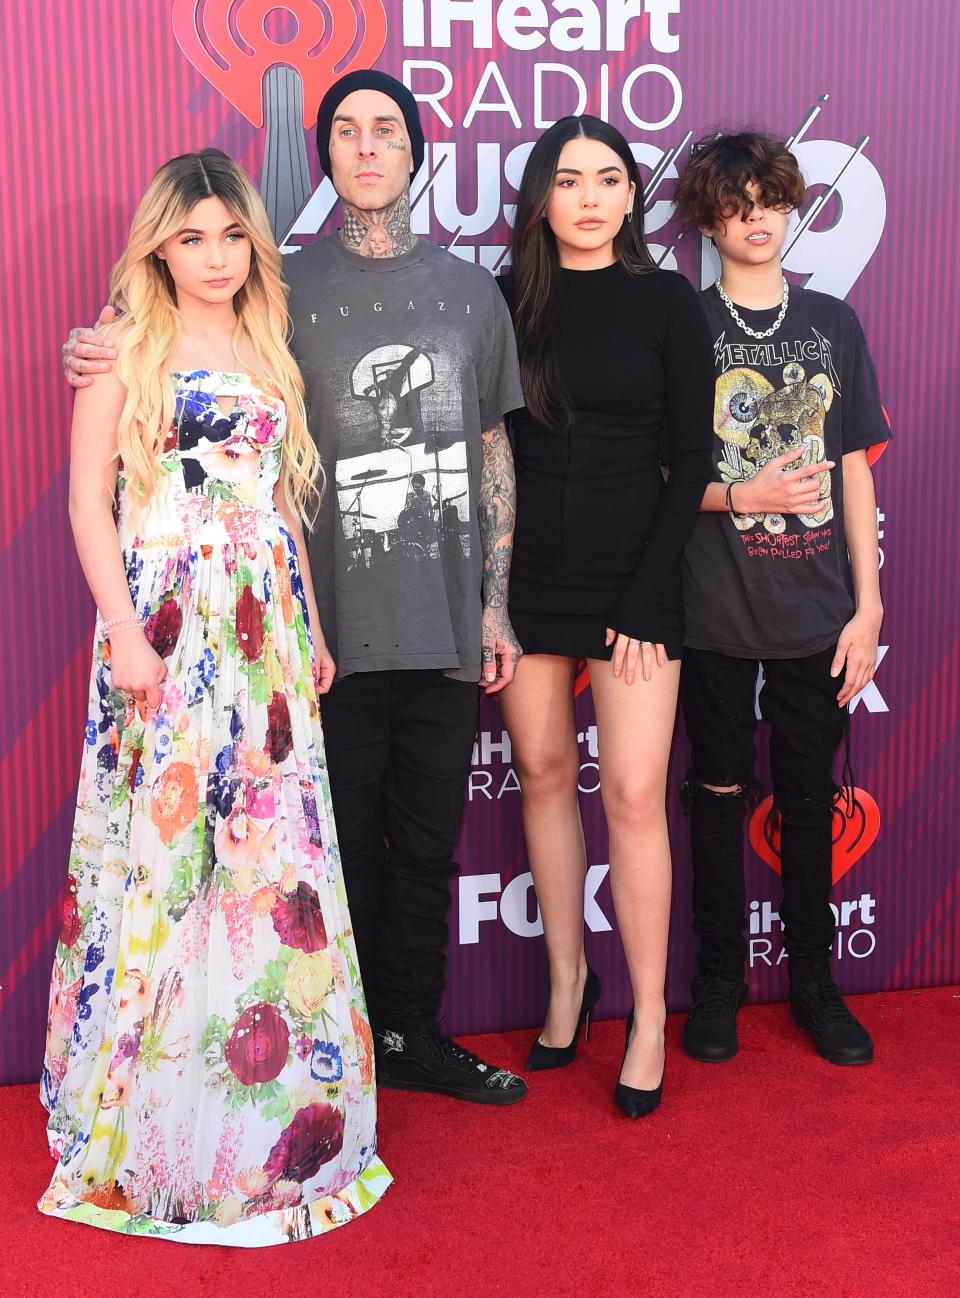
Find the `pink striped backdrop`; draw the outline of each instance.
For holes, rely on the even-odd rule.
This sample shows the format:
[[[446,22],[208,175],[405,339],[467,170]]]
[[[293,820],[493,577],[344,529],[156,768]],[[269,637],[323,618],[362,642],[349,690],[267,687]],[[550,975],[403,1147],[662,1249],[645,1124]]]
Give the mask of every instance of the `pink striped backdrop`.
[[[954,171],[959,147],[954,82],[960,46],[960,17],[952,1],[796,0],[788,6],[749,0],[683,1],[667,22],[678,48],[663,50],[662,14],[628,25],[625,47],[559,51],[548,37],[539,49],[518,51],[495,28],[489,47],[475,47],[473,29],[455,22],[449,45],[437,43],[442,3],[387,4],[385,42],[376,64],[399,74],[405,60],[429,60],[451,69],[450,129],[426,106],[423,119],[431,145],[457,144],[457,158],[425,169],[435,180],[416,211],[424,232],[492,265],[507,233],[500,207],[514,194],[501,169],[508,150],[537,136],[532,94],[537,63],[565,64],[581,74],[595,112],[601,85],[610,82],[610,117],[635,142],[666,151],[714,126],[747,120],[790,134],[820,107],[805,132],[807,177],[822,185],[833,175],[809,175],[823,140],[849,158],[858,143],[883,185],[885,220],[866,179],[832,202],[812,231],[839,230],[848,281],[829,288],[825,239],[799,244],[795,274],[847,297],[866,326],[897,439],[877,465],[886,621],[875,695],[860,700],[853,720],[856,780],[880,807],[880,834],[837,884],[836,899],[851,908],[837,977],[849,991],[960,981],[958,938],[958,574],[955,511],[960,475],[949,448],[960,407]],[[0,1082],[31,1078],[39,1073],[50,959],[57,930],[80,752],[93,611],[71,544],[65,506],[70,394],[60,375],[59,347],[70,325],[94,319],[135,202],[158,164],[175,153],[215,143],[261,178],[266,132],[246,117],[190,63],[174,36],[174,0],[132,4],[125,0],[4,0],[0,14],[4,66],[0,86],[7,137],[0,160],[5,326],[0,532],[4,642],[0,763]],[[527,890],[516,786],[502,748],[502,725],[495,705],[485,706],[460,854],[464,875],[453,897],[449,1021],[457,1029],[533,1024],[541,1013],[546,977],[533,896]],[[602,1008],[611,1015],[625,1009],[626,984],[605,880],[598,885],[588,948],[609,989]],[[691,955],[685,827],[673,817],[676,885],[669,990],[672,1006],[684,1003]],[[289,0],[286,11],[320,10],[336,39],[375,20],[380,6],[355,0]],[[650,235],[696,283],[701,279],[700,244],[660,227],[653,208]],[[518,114],[480,110],[463,126],[478,83],[492,60]],[[749,851],[749,888],[758,922],[777,899],[776,876]],[[199,24],[258,8],[257,0],[175,0]],[[664,72],[640,74],[630,103],[648,127],[629,122],[619,96],[626,77],[646,63],[670,71],[683,99],[668,125],[672,94]],[[591,864],[608,859],[598,794],[583,792]],[[573,82],[556,72],[544,74],[543,112],[569,112]],[[757,999],[782,995],[785,975],[758,958],[749,978]],[[326,215],[322,189],[288,236],[289,249],[313,236]],[[592,787],[589,691],[577,703],[584,738],[584,789]],[[288,39],[296,20],[274,11],[265,22],[275,40]],[[409,70],[414,89],[439,84],[440,71]],[[494,185],[496,217],[470,233]],[[493,171],[478,168],[480,145],[500,147]],[[307,140],[310,189],[319,181],[311,131]],[[681,735],[675,750],[672,796],[685,760]],[[488,82],[485,103],[506,102],[496,80]],[[423,11],[427,46],[416,47],[416,20]],[[872,250],[866,233],[878,220],[883,233]],[[585,4],[587,17],[623,7]],[[669,175],[655,201],[670,198]]]

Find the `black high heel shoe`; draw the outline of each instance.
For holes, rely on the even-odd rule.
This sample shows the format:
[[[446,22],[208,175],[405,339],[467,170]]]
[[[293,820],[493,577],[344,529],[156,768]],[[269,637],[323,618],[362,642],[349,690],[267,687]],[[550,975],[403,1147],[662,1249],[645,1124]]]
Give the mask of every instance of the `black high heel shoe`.
[[[530,1071],[556,1069],[567,1065],[574,1060],[581,1028],[585,1025],[585,1037],[589,1039],[590,1020],[592,1012],[601,995],[602,989],[599,977],[588,965],[576,1030],[573,1039],[567,1047],[549,1047],[536,1040],[532,1046],[525,1067]]]
[[[648,1090],[629,1087],[618,1081],[615,1086],[613,1096],[615,1104],[629,1118],[639,1118],[648,1115],[658,1107],[662,1099],[663,1077],[656,1089]],[[624,1061],[629,1047],[630,1037],[635,1013],[631,1010],[626,1022]]]

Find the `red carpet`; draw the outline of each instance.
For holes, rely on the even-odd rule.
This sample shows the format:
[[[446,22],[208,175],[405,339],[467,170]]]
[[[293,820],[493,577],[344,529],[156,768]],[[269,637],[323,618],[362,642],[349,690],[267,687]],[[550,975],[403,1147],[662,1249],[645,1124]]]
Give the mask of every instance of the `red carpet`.
[[[622,1042],[622,1023],[599,1023],[571,1069],[535,1076],[526,1102],[499,1112],[432,1097],[388,1092],[381,1095],[381,1152],[397,1181],[382,1203],[363,1218],[321,1240],[248,1253],[132,1239],[41,1217],[33,1207],[49,1176],[40,1107],[33,1086],[0,1091],[0,1292],[7,1298],[194,1298],[405,1297],[537,1298],[541,1295],[635,1295],[639,1298],[954,1298],[960,1291],[960,987],[854,998],[854,1007],[876,1038],[877,1060],[869,1067],[840,1069],[819,1060],[782,1005],[747,1008],[741,1016],[741,1052],[729,1065],[698,1065],[681,1054],[679,1016],[670,1019],[664,1105],[650,1117],[634,1124],[616,1114],[610,1098]],[[519,1070],[532,1033],[480,1038],[479,1050]]]

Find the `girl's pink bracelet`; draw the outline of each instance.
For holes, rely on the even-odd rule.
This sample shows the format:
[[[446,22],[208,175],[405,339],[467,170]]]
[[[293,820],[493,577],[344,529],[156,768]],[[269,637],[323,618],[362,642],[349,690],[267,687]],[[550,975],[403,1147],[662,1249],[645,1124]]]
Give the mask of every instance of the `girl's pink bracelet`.
[[[140,622],[139,616],[135,613],[131,614],[123,615],[103,621],[101,628],[104,633],[108,633],[112,630],[135,626],[139,626]]]

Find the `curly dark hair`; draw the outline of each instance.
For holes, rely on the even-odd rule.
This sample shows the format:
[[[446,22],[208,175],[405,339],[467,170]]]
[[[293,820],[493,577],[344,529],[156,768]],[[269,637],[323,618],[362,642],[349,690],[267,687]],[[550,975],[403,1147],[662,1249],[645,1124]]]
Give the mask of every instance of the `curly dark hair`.
[[[757,186],[757,201],[765,208],[787,210],[799,207],[805,199],[806,185],[796,159],[782,139],[760,132],[751,130],[707,136],[692,145],[689,159],[679,179],[674,199],[678,216],[684,229],[712,228],[738,214],[744,220],[753,205],[746,187],[752,183]]]

